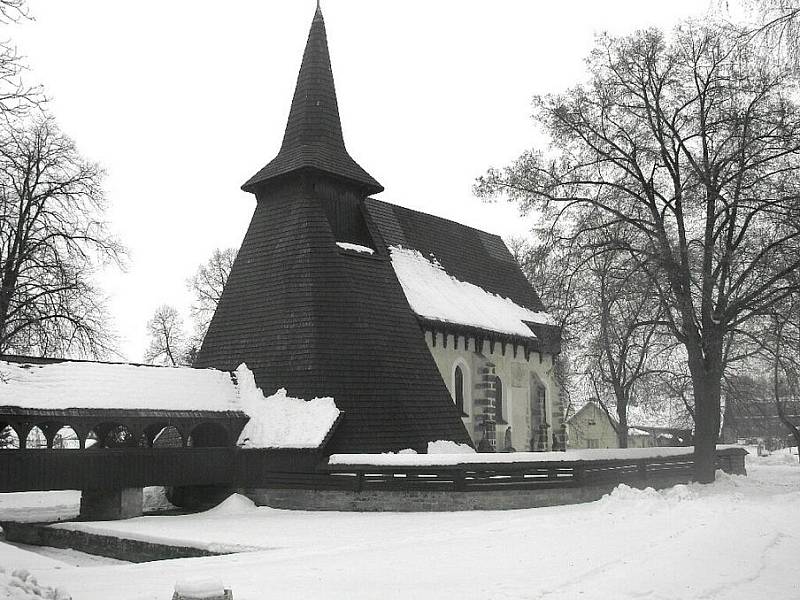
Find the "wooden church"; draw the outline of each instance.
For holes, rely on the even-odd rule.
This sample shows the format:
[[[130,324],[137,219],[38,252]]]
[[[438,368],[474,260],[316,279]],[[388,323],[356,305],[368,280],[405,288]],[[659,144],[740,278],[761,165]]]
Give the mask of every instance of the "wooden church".
[[[547,450],[557,446],[564,422],[552,366],[559,349],[559,334],[535,292],[498,236],[371,198],[384,188],[348,154],[343,139],[322,11],[317,7],[303,57],[280,153],[241,187],[257,197],[255,212],[194,366],[232,371],[245,362],[266,394],[284,386],[290,395],[308,399],[330,395],[345,414],[326,451],[330,453],[384,452],[410,448],[425,452],[428,442],[446,439],[488,451]]]

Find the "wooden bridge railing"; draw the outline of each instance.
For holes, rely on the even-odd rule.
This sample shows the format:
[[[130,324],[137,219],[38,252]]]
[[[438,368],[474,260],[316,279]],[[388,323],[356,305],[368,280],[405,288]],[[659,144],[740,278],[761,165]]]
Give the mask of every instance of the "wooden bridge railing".
[[[216,485],[232,487],[299,488],[325,490],[446,490],[469,491],[558,487],[620,483],[636,484],[691,481],[693,473],[692,454],[652,458],[544,462],[482,463],[445,466],[420,466],[328,465],[325,457],[315,452],[292,450],[267,450],[220,447],[216,448],[150,448],[63,450],[0,450],[0,492],[70,489],[115,489],[153,485],[183,486],[196,485]],[[717,450],[717,467],[731,473],[745,473],[744,450],[735,447]]]

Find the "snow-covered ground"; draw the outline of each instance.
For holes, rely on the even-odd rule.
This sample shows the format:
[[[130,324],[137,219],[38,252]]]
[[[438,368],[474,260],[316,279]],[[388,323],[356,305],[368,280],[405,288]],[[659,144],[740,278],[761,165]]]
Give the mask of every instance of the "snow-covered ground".
[[[716,484],[679,486],[658,492],[620,487],[600,501],[582,505],[493,512],[426,513],[316,513],[257,508],[241,497],[232,497],[223,506],[199,515],[144,517],[123,522],[83,523],[79,527],[145,539],[172,540],[204,547],[251,547],[253,551],[225,556],[132,564],[77,567],[0,543],[0,563],[9,568],[28,567],[43,585],[67,588],[75,600],[160,600],[171,597],[175,581],[213,577],[232,589],[236,600],[261,600],[266,597],[311,598],[400,598],[683,599],[800,598],[800,578],[795,570],[800,547],[800,468],[796,461],[783,452],[764,458],[748,457],[749,477],[720,475]]]

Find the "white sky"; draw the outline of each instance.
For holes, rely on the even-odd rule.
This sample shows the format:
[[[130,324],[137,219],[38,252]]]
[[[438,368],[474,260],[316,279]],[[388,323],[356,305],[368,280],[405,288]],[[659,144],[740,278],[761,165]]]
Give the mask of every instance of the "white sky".
[[[216,247],[240,246],[256,200],[238,187],[278,153],[315,0],[139,0],[135,3],[103,0],[28,0],[36,21],[13,28],[10,32],[32,68],[30,79],[42,82],[53,100],[49,109],[85,155],[106,167],[111,227],[131,251],[127,272],[106,274],[103,279],[123,357],[140,361],[147,343],[144,326],[158,304],[171,303],[187,314],[191,300],[184,282]],[[345,139],[351,156],[387,188],[378,198],[507,236],[524,234],[530,226],[510,204],[484,204],[471,195],[473,180],[491,166],[504,166],[538,139],[529,114],[532,94],[561,91],[584,76],[583,61],[597,32],[625,33],[649,25],[669,27],[682,18],[705,11],[707,0],[673,0],[666,2],[623,0],[542,2],[527,0],[322,0]]]

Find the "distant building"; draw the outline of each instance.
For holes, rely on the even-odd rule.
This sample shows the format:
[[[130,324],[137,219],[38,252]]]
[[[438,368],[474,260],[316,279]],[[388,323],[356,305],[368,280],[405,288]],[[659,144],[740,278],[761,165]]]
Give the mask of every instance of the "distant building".
[[[612,419],[596,401],[589,401],[567,420],[568,448],[573,449],[596,449],[619,448],[619,442],[617,434],[618,425],[616,420]],[[650,447],[655,445],[652,440],[650,434],[634,428],[629,428],[628,437],[628,446],[632,448]]]
[[[746,396],[739,395],[735,397],[727,396],[723,416],[721,438],[724,443],[735,443],[739,441],[772,440],[780,440],[780,444],[794,445],[796,443],[788,428],[780,419],[775,399],[770,397]],[[783,401],[785,415],[795,426],[800,427],[800,400],[792,398]]]
[[[441,439],[470,444],[485,450],[548,450],[562,428],[559,388],[553,375],[553,362],[560,349],[558,329],[543,311],[542,303],[499,237],[450,221],[369,198],[384,188],[348,155],[343,138],[322,13],[318,8],[312,23],[280,153],[244,184],[243,189],[254,194],[258,204],[195,365],[231,371],[244,362],[253,371],[258,385],[268,393],[283,386],[296,397],[332,396],[345,415],[330,444],[330,452],[382,452],[411,448],[424,452],[428,442]]]
[[[590,400],[567,419],[567,425],[568,447],[572,449],[592,449],[619,448],[617,430],[619,426],[617,420],[609,416],[596,400]],[[659,426],[632,424],[628,430],[628,448],[641,448],[663,446],[684,446],[692,444],[691,429],[679,427]]]

